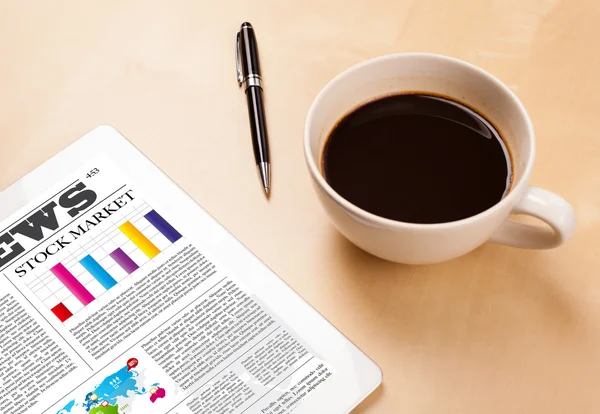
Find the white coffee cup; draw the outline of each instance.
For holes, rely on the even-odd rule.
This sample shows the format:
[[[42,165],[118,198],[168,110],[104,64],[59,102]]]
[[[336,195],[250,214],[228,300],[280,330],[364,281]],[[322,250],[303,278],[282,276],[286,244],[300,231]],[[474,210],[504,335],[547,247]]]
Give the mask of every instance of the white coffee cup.
[[[374,255],[391,261],[410,264],[426,264],[448,260],[469,252],[487,241],[523,248],[546,249],[562,245],[574,232],[577,224],[573,207],[561,197],[549,191],[528,184],[535,158],[535,136],[531,121],[523,105],[510,89],[490,74],[471,64],[446,56],[418,53],[409,53],[384,56],[361,63],[341,73],[327,84],[316,97],[309,111],[305,126],[304,147],[307,164],[318,196],[335,227],[354,244]],[[454,98],[479,110],[497,126],[507,143],[513,159],[513,184],[508,194],[494,206],[474,216],[457,221],[437,224],[418,224],[395,221],[372,214],[350,203],[333,190],[321,174],[321,158],[325,142],[334,125],[346,114],[359,105],[379,97],[407,91],[431,92]],[[510,213],[535,216],[549,225],[533,225],[515,221],[509,218]]]

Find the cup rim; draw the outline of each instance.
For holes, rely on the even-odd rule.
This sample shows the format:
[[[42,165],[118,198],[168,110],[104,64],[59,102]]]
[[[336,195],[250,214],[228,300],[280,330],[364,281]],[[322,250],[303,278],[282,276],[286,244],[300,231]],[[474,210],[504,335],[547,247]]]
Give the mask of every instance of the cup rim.
[[[364,61],[348,68],[331,79],[320,91],[311,105],[305,122],[304,133],[304,149],[305,157],[310,173],[323,190],[335,201],[344,208],[360,218],[381,226],[396,229],[450,229],[470,224],[491,216],[503,208],[509,203],[516,203],[516,199],[524,190],[528,183],[533,168],[535,157],[535,134],[531,120],[523,104],[513,91],[497,78],[488,72],[472,64],[456,58],[439,54],[417,52],[407,53],[388,54]],[[394,220],[379,216],[369,212],[351,203],[336,192],[323,177],[317,164],[311,153],[310,136],[310,128],[318,106],[333,86],[352,73],[370,65],[401,59],[412,59],[414,58],[424,58],[434,60],[443,60],[480,74],[493,84],[501,89],[517,107],[524,119],[531,146],[530,152],[526,162],[526,166],[521,177],[507,196],[491,207],[475,215],[456,221],[440,223],[413,223]]]

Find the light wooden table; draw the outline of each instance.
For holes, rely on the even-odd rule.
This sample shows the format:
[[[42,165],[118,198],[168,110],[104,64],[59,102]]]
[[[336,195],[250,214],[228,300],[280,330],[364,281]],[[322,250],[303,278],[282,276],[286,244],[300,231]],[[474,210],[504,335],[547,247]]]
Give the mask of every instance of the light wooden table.
[[[0,188],[5,187],[97,124],[113,124],[235,235],[384,369],[384,385],[355,411],[359,413],[594,413],[600,412],[600,82],[600,2],[596,0],[357,0],[151,1],[25,1],[0,3],[0,132]],[[568,245],[553,251],[525,251],[489,244],[460,259],[434,266],[412,267],[388,263],[369,256],[347,242],[331,227],[313,192],[303,158],[302,140],[305,115],[315,95],[330,78],[349,66],[377,55],[409,51],[437,52],[467,60],[495,74],[520,96],[533,118],[538,138],[537,159],[532,182],[565,196],[576,207],[580,227]],[[273,192],[269,202],[263,196],[253,162],[245,99],[235,80],[234,33],[244,19],[254,23],[261,51],[273,167]]]

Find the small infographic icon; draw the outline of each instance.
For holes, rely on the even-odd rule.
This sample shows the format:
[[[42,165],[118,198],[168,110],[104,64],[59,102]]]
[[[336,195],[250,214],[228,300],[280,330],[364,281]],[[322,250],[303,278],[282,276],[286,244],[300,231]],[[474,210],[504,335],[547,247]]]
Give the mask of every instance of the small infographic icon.
[[[135,358],[129,358],[127,362],[127,372],[134,368],[138,365],[138,360]]]

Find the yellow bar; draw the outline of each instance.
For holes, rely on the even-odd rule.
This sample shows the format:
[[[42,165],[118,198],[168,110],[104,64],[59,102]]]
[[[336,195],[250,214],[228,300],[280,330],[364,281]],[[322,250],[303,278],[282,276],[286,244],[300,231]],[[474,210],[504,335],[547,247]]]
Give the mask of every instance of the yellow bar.
[[[119,229],[145,254],[151,259],[161,252],[160,250],[131,223],[128,221],[119,226]]]

